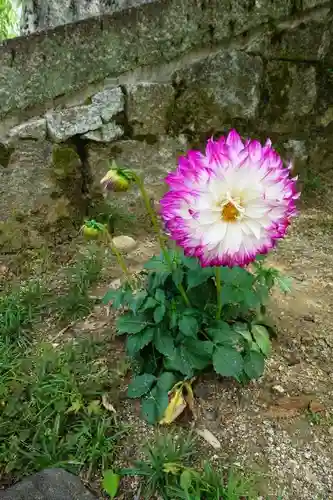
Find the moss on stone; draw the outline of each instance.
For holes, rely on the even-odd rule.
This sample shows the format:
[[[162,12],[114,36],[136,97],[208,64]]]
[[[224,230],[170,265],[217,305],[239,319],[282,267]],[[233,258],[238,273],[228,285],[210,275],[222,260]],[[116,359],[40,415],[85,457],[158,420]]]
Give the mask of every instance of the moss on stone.
[[[66,180],[70,178],[76,177],[79,170],[81,166],[81,161],[79,156],[77,152],[71,147],[67,145],[54,145],[52,153],[52,162],[53,172],[57,180],[62,181]]]

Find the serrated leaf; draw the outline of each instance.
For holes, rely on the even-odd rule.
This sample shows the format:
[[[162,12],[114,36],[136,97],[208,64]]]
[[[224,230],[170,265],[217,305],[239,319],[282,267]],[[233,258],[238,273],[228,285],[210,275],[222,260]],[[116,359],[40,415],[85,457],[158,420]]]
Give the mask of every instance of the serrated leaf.
[[[144,311],[148,310],[149,309],[155,308],[157,304],[157,301],[152,297],[148,297],[144,303],[141,307],[141,310]]]
[[[170,271],[168,271],[166,272],[154,273],[154,274],[150,276],[149,280],[150,284],[150,288],[153,290],[161,286],[163,286],[170,275],[171,274]]]
[[[159,305],[154,311],[153,315],[155,323],[157,324],[161,322],[165,316],[166,308],[164,304]]]
[[[214,350],[213,357],[213,363],[215,371],[222,376],[238,378],[242,372],[244,363],[241,354],[233,348],[228,346],[219,346]]]
[[[153,391],[150,391],[149,395],[145,396],[142,402],[141,411],[143,418],[150,424],[154,424],[159,421],[162,417],[168,405],[169,401],[168,396],[168,392],[158,388],[154,387]]]
[[[170,391],[175,384],[177,380],[177,378],[174,373],[170,372],[164,372],[158,377],[157,386],[158,388],[165,391]]]
[[[209,336],[214,342],[214,343],[221,344],[233,345],[235,341],[233,337],[233,332],[229,324],[223,321],[215,321],[212,327],[208,328],[207,332]]]
[[[245,339],[249,344],[250,345],[252,345],[253,341],[253,339],[250,331],[247,324],[245,323],[236,322],[232,327],[233,331]]]
[[[191,270],[187,273],[187,288],[188,290],[206,282],[213,274],[213,273],[212,269],[208,267],[206,268],[202,268],[200,267],[199,269]]]
[[[161,328],[156,328],[154,338],[154,344],[156,348],[159,352],[165,356],[170,357],[174,356],[175,350],[174,340],[171,334],[168,330],[164,330]]]
[[[197,320],[194,316],[183,315],[178,322],[179,330],[186,336],[196,337],[197,334],[199,330],[199,325]]]
[[[151,374],[145,373],[135,377],[130,383],[128,387],[128,393],[127,393],[129,398],[138,398],[146,394],[150,389],[153,384],[156,380],[156,377]]]
[[[181,260],[183,265],[189,269],[192,270],[196,270],[201,269],[201,267],[197,258],[193,257],[189,257],[184,256],[183,255]]]
[[[200,370],[204,369],[212,363],[212,356],[214,345],[211,341],[203,341],[191,338],[187,338],[184,342],[180,349],[181,355],[187,362],[191,366],[196,369]]]
[[[271,344],[268,331],[267,330],[264,326],[255,324],[251,326],[251,331],[255,341],[264,355],[268,356],[271,350]]]
[[[292,282],[292,278],[288,277],[285,277],[281,275],[277,275],[275,279],[280,289],[283,293],[290,293],[291,291]]]
[[[118,289],[112,289],[108,290],[102,299],[102,303],[105,305],[109,305],[111,301],[112,303],[112,308],[117,309],[122,305],[125,293],[125,291],[121,288]]]
[[[102,473],[104,474],[103,475],[102,486],[105,491],[110,497],[112,499],[116,497],[118,491],[120,480],[120,476],[112,471],[113,470],[107,470]]]
[[[127,336],[126,347],[126,351],[129,356],[134,357],[140,350],[151,342],[154,336],[154,328],[148,328],[134,335]]]
[[[184,274],[183,270],[179,267],[172,272],[172,278],[176,286],[177,286],[182,283],[184,275]]]
[[[265,365],[265,359],[262,353],[251,350],[244,358],[244,371],[250,379],[257,379],[263,374]]]
[[[243,292],[243,300],[248,308],[252,309],[258,306],[261,302],[259,294],[257,293],[252,289],[244,289]]]
[[[138,333],[148,326],[149,324],[144,314],[135,315],[132,313],[127,313],[117,318],[116,325],[119,335],[126,333],[130,334],[134,334]]]
[[[134,294],[132,298],[132,299],[129,303],[129,305],[133,313],[136,314],[137,312],[140,308],[145,300],[147,296],[147,291],[145,290],[141,290]]]
[[[161,256],[153,256],[151,259],[144,264],[144,269],[151,270],[153,270],[157,272],[166,272],[170,269],[168,265]]]
[[[164,360],[164,366],[165,370],[172,371],[177,371],[184,375],[188,377],[192,377],[194,375],[194,371],[193,368],[188,362],[181,354],[180,350],[175,349],[173,355],[170,357],[166,357]]]

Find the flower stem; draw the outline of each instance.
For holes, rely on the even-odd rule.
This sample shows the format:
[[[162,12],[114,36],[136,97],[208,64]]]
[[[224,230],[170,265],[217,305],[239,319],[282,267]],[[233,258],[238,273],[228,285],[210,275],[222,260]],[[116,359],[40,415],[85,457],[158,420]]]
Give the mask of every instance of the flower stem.
[[[148,214],[150,218],[161,249],[163,253],[165,260],[168,265],[171,272],[173,271],[173,264],[171,259],[167,248],[165,243],[165,239],[161,233],[160,226],[154,210],[152,206],[147,192],[145,188],[143,180],[138,176],[134,175],[136,183],[138,186]],[[185,290],[181,282],[177,287],[183,299],[187,306],[190,306],[190,302],[187,295]]]
[[[215,275],[216,279],[216,283],[217,301],[217,305],[216,318],[218,321],[221,317],[222,305],[222,300],[221,291],[222,289],[221,282],[220,267],[216,267],[216,271]]]
[[[117,260],[117,262],[123,273],[127,279],[127,280],[131,287],[131,276],[126,264],[126,263],[122,255],[118,250],[114,244],[111,235],[107,232],[105,232],[110,248],[112,252],[115,256]]]

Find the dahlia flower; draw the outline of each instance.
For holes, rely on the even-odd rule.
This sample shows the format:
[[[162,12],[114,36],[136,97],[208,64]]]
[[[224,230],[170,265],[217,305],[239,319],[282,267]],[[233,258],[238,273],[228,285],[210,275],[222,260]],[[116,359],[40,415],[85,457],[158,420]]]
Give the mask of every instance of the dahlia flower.
[[[255,260],[257,254],[264,254],[274,247],[277,241],[285,236],[292,217],[296,215],[296,201],[300,195],[296,188],[296,179],[290,176],[291,164],[286,167],[268,139],[263,147],[257,140],[248,140],[244,143],[236,131],[232,130],[227,137],[222,137],[216,141],[209,139],[204,154],[197,151],[189,151],[186,156],[180,158],[177,170],[169,174],[165,180],[170,188],[161,201],[161,213],[168,234],[184,251],[185,255],[198,257],[202,266],[244,266]]]

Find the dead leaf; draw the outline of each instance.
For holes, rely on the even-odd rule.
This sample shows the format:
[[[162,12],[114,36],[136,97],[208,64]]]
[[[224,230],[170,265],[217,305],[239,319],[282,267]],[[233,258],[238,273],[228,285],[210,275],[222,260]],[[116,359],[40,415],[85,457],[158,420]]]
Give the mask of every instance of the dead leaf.
[[[290,418],[294,417],[300,413],[300,410],[296,408],[289,408],[289,409],[276,406],[272,406],[268,411],[263,414],[266,416],[272,418]]]
[[[221,447],[221,445],[217,438],[207,429],[206,428],[204,429],[196,429],[196,433],[212,446],[215,449],[220,449]]]
[[[279,398],[276,402],[277,406],[284,409],[289,410],[295,409],[300,410],[308,408],[309,405],[311,401],[311,396],[305,395],[299,395],[301,396],[289,397],[285,397]]]
[[[317,401],[311,401],[309,405],[309,410],[314,413],[320,413],[325,411],[325,409],[324,405]]]
[[[183,385],[182,385],[174,391],[170,391],[170,394],[174,394],[169,401],[168,407],[166,409],[163,418],[158,422],[162,425],[166,425],[170,424],[176,420],[179,415],[183,412],[187,405],[183,395]]]
[[[112,404],[109,401],[106,394],[103,394],[102,397],[102,404],[105,409],[115,414],[116,414],[116,411]]]

